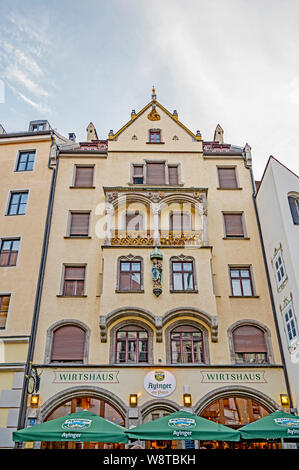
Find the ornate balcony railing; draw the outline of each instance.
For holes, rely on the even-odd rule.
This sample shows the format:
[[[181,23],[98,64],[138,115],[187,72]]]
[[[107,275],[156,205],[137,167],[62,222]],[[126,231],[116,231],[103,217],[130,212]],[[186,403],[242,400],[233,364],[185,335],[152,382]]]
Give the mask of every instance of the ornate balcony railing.
[[[137,231],[117,230],[111,231],[110,245],[117,246],[151,246],[155,245],[168,246],[203,246],[203,235],[202,230],[172,231],[164,230],[159,230],[159,237],[154,236],[154,231]]]

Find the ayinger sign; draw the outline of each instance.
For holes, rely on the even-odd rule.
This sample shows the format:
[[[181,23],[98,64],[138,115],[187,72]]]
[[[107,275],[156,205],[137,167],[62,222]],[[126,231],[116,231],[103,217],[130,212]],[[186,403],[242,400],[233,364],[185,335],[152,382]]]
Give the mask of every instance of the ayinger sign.
[[[145,376],[144,381],[144,389],[151,395],[155,397],[164,397],[168,396],[174,392],[176,388],[176,380],[173,374],[167,371],[159,369],[157,369],[150,372]]]

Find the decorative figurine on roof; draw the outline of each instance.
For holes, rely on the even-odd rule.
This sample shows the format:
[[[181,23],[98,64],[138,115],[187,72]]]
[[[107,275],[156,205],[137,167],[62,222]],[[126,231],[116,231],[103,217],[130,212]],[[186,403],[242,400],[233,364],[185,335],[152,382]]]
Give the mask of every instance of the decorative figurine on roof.
[[[157,247],[156,246],[154,250],[151,254],[150,257],[152,261],[152,271],[153,289],[153,293],[157,296],[159,296],[162,292],[162,262],[163,256],[161,252],[159,251]]]
[[[152,93],[152,99],[153,103],[152,104],[152,108],[151,112],[147,116],[150,121],[156,121],[160,120],[160,116],[157,111],[156,109],[156,105],[155,100],[156,102],[156,96],[155,89],[153,86]]]

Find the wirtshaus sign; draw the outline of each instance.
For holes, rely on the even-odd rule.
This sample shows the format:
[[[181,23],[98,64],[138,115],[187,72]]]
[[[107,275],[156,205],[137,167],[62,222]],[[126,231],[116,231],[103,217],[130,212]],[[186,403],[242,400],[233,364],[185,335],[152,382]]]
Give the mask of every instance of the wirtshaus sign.
[[[238,372],[236,371],[232,372],[212,371],[207,371],[201,372],[201,383],[267,383],[265,376],[265,371],[256,371],[246,370]]]
[[[95,384],[104,383],[119,383],[118,376],[119,371],[93,371],[95,370],[87,371],[67,371],[55,371],[54,374],[53,383],[91,383]]]

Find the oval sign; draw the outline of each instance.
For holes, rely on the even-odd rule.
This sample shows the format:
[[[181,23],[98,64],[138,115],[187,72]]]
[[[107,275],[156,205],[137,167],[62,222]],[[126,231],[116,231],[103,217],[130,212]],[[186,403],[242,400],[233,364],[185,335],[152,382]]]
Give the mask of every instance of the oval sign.
[[[176,388],[176,380],[173,374],[167,371],[159,369],[157,369],[150,372],[145,376],[144,381],[144,389],[151,395],[155,397],[164,397],[168,396],[173,393]]]

